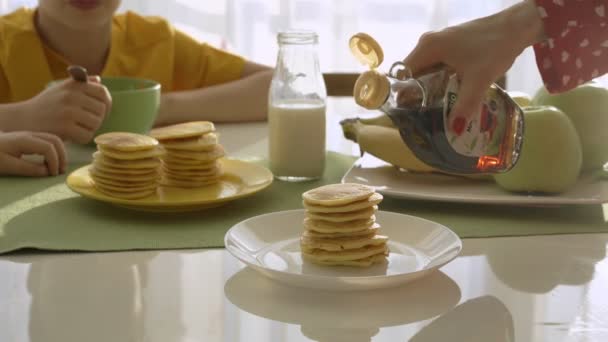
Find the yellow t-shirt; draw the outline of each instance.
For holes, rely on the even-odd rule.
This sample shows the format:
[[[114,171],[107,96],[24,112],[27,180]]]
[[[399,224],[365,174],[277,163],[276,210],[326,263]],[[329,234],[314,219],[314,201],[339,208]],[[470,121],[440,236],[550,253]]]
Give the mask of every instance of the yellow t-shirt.
[[[232,81],[240,78],[245,61],[240,57],[199,42],[172,27],[166,20],[156,17],[144,17],[130,12],[113,17],[111,47],[101,76],[127,76],[151,79],[160,83],[164,92],[194,89]],[[67,77],[68,61],[42,43],[34,24],[34,10],[23,8],[0,18],[0,103],[15,102],[29,99],[43,90],[50,81]]]

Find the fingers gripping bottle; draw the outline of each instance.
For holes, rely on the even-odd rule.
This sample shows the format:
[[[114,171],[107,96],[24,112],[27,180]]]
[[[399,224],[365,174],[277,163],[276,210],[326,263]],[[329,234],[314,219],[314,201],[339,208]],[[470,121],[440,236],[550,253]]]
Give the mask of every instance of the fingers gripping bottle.
[[[522,148],[524,124],[523,112],[504,90],[494,83],[486,92],[480,110],[472,115],[469,120],[459,118],[451,120],[451,110],[458,96],[459,81],[457,75],[446,66],[440,65],[414,78],[408,67],[401,62],[394,63],[387,76],[375,69],[381,64],[383,54],[379,45],[368,35],[360,33],[351,38],[349,45],[354,56],[362,63],[369,66],[370,70],[362,73],[356,82],[353,95],[357,104],[369,109],[379,109],[388,115],[398,129],[403,140],[419,159],[428,165],[449,173],[471,174],[504,172],[510,170],[518,160]]]

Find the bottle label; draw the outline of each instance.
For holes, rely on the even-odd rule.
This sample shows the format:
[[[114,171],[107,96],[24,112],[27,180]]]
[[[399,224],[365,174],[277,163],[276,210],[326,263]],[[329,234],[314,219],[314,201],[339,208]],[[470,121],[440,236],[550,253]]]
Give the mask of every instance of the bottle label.
[[[454,74],[448,82],[444,100],[444,131],[449,142],[453,149],[460,154],[473,157],[498,155],[503,137],[505,133],[508,104],[498,91],[494,88],[488,89],[482,103],[481,110],[469,118],[454,118],[452,121],[451,110],[458,96],[458,80]]]

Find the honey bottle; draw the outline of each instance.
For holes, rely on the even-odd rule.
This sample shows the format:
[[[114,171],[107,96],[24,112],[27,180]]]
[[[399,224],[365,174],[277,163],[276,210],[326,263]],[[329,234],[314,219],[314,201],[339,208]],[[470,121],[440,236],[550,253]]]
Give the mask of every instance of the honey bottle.
[[[494,83],[486,91],[480,110],[469,117],[468,121],[456,119],[449,128],[451,110],[458,96],[459,84],[457,75],[446,66],[440,65],[414,78],[406,65],[401,62],[393,63],[387,75],[375,69],[382,63],[383,54],[379,44],[368,35],[360,33],[351,38],[349,45],[354,56],[362,63],[370,67],[369,71],[362,73],[356,81],[353,93],[356,103],[368,109],[379,109],[389,117],[399,131],[404,142],[419,160],[444,172],[464,174],[497,173],[510,170],[518,160],[522,147],[524,126],[523,111],[507,93]]]

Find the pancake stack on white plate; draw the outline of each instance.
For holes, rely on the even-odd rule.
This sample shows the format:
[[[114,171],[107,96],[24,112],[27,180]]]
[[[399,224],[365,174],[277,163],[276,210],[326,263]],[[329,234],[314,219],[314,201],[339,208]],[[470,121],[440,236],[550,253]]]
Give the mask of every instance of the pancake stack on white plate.
[[[377,263],[385,262],[389,251],[387,244],[388,237],[378,234],[380,226],[375,220],[375,214],[383,197],[368,186],[351,183],[326,185],[303,193],[303,204],[306,210],[306,217],[304,221],[305,229],[300,239],[301,252],[304,259],[316,264],[367,267]]]

